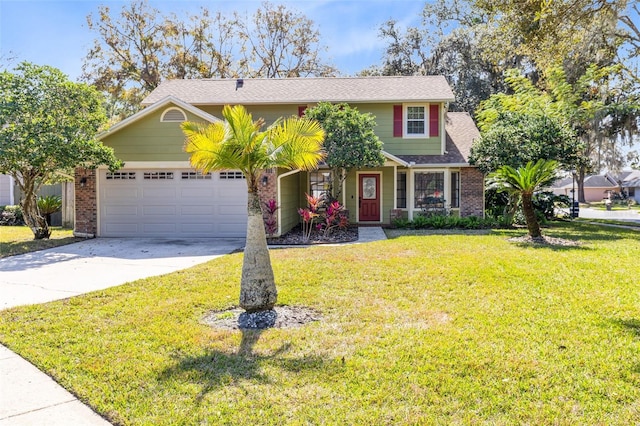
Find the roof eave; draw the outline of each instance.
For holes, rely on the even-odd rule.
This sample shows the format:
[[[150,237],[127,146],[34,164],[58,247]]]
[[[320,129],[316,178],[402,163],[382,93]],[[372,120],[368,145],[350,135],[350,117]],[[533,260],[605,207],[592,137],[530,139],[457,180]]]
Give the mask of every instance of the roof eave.
[[[196,107],[173,96],[168,96],[150,105],[138,112],[117,123],[96,136],[98,140],[101,140],[105,137],[113,134],[122,129],[155,112],[168,104],[173,104],[207,121],[212,122],[221,121],[220,119],[203,111]]]

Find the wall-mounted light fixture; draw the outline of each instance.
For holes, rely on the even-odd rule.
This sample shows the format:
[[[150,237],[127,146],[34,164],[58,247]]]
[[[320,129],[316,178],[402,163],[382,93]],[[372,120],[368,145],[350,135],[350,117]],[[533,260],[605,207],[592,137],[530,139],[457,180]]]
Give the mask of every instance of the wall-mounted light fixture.
[[[267,186],[268,182],[268,176],[266,175],[264,175],[261,180],[263,186]]]
[[[87,179],[84,175],[80,180],[80,185],[81,187],[85,187],[87,180]]]

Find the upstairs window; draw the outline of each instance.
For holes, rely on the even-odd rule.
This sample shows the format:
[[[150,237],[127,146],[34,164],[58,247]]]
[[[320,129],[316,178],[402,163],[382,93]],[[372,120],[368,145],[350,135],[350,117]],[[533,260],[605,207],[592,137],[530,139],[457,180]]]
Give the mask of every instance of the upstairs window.
[[[440,136],[440,113],[441,111],[440,104],[434,103],[430,104],[415,104],[393,105],[393,137],[415,138],[436,137]]]
[[[406,121],[405,128],[406,130],[405,135],[409,137],[414,136],[418,136],[422,137],[426,136],[426,110],[425,106],[406,106]]]

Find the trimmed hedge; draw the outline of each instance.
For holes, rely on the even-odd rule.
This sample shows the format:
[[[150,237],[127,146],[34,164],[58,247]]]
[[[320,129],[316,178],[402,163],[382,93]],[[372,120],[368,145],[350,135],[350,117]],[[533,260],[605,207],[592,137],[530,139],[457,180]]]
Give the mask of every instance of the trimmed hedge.
[[[399,219],[395,219],[392,223],[394,227],[404,229],[484,229],[497,227],[498,225],[497,220],[490,218],[481,218],[474,216],[466,217],[462,217],[439,215],[433,215],[429,216],[417,215],[412,222],[403,218]]]

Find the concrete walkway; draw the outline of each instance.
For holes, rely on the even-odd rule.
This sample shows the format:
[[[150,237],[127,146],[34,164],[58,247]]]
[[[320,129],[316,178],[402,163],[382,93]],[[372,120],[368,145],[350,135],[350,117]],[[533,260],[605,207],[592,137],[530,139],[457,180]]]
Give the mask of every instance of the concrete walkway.
[[[0,310],[16,306],[49,302],[118,285],[142,278],[165,274],[196,265],[239,249],[244,245],[244,240],[234,239],[169,240],[163,239],[115,239],[100,238],[32,253],[0,259]],[[0,426],[38,425],[57,426],[109,426],[108,422],[30,363],[0,344]],[[380,227],[360,227],[358,244],[387,238]]]

